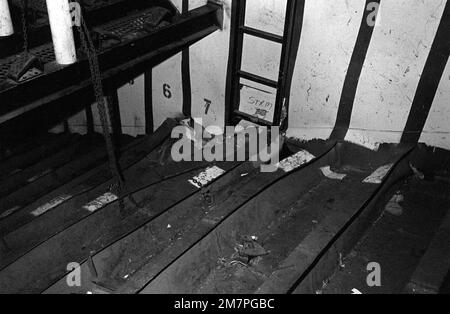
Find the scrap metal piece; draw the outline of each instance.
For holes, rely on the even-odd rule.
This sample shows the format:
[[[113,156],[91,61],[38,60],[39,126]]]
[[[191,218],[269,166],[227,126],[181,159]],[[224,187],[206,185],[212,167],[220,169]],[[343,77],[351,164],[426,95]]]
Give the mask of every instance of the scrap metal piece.
[[[145,22],[143,26],[146,31],[153,31],[155,27],[158,27],[163,21],[166,17],[170,15],[170,11],[168,9],[160,7],[157,7],[149,13],[145,20]]]
[[[403,209],[400,203],[404,202],[404,197],[399,191],[398,193],[394,195],[388,203],[385,208],[385,211],[395,216],[401,216],[403,213]]]
[[[321,168],[320,169],[324,176],[330,179],[335,180],[341,180],[341,181],[348,175],[344,174],[337,173],[333,171],[332,171],[330,166],[326,166]]]
[[[249,259],[266,255],[269,253],[264,249],[265,248],[256,241],[257,237],[244,236],[243,238],[242,236],[243,244],[238,246],[237,245],[237,250],[240,255],[246,257],[250,258]]]
[[[7,76],[14,81],[18,83],[28,80],[39,75],[43,74],[44,70],[44,66],[42,62],[39,58],[32,54],[28,53],[24,53],[18,57],[16,61],[12,63]]]

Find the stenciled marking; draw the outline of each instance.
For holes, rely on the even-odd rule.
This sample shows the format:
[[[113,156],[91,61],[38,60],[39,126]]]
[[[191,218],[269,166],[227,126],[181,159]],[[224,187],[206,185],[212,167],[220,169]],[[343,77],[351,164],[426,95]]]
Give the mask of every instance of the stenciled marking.
[[[189,182],[198,188],[201,188],[205,186],[225,173],[226,171],[216,166],[215,166],[208,168],[203,172],[196,176],[191,180],[189,180]]]
[[[294,170],[316,158],[316,157],[307,151],[306,150],[302,150],[297,153],[285,159],[278,164],[278,168],[281,169],[286,172],[290,172]]]
[[[386,175],[387,175],[392,168],[394,164],[387,164],[389,165],[385,165],[379,168],[373,173],[363,181],[364,183],[377,184],[381,184]]]
[[[62,195],[53,199],[47,203],[39,207],[35,210],[30,213],[34,216],[38,217],[42,215],[52,209],[58,206],[73,197],[70,195]]]
[[[82,207],[90,212],[94,212],[103,207],[117,200],[118,200],[118,196],[112,193],[108,192],[97,198],[84,206]]]
[[[324,176],[330,179],[335,180],[342,180],[348,175],[344,174],[340,174],[332,171],[330,166],[326,166],[321,168],[320,169]]]

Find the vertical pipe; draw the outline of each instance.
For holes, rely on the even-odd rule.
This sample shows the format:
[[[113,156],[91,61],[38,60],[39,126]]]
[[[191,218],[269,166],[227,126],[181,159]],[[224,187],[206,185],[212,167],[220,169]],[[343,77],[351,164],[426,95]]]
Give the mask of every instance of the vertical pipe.
[[[46,0],[52,36],[57,64],[67,65],[76,62],[76,52],[72,27],[72,21],[69,4],[68,0]]]
[[[0,0],[0,37],[4,37],[12,35],[14,33],[12,21],[9,8],[8,1],[9,0]]]

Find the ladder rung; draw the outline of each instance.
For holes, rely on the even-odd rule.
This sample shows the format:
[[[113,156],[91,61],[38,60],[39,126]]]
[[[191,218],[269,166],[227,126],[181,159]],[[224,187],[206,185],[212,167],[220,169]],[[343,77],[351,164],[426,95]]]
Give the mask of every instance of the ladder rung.
[[[264,39],[275,42],[279,43],[283,43],[283,37],[275,34],[256,29],[249,27],[245,26],[241,28],[241,31],[245,33],[246,34]]]
[[[273,126],[273,123],[270,122],[253,116],[249,114],[241,112],[242,111],[236,110],[235,109],[234,114],[235,116],[245,120],[265,126]]]
[[[278,89],[278,82],[272,80],[253,74],[247,72],[240,70],[242,71],[238,71],[238,75],[242,78],[261,84],[267,86],[277,89]]]

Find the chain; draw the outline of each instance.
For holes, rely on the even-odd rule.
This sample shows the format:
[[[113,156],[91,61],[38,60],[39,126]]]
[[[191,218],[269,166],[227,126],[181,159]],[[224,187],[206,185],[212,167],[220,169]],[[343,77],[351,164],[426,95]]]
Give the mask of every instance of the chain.
[[[28,53],[28,29],[27,20],[28,4],[28,0],[22,0],[21,16],[21,20],[23,36],[23,51],[26,53]]]
[[[90,35],[89,30],[82,15],[80,16],[81,26],[78,28],[82,47],[86,54],[88,59],[94,91],[103,132],[106,144],[111,171],[116,180],[116,186],[117,192],[120,196],[124,183],[124,179],[121,173],[119,164],[117,159],[113,141],[110,133],[107,108],[108,108],[110,117],[112,117],[112,111],[110,103],[105,100],[102,83],[101,73],[99,67],[96,49],[95,48]],[[123,202],[119,202],[122,209],[123,207]]]

